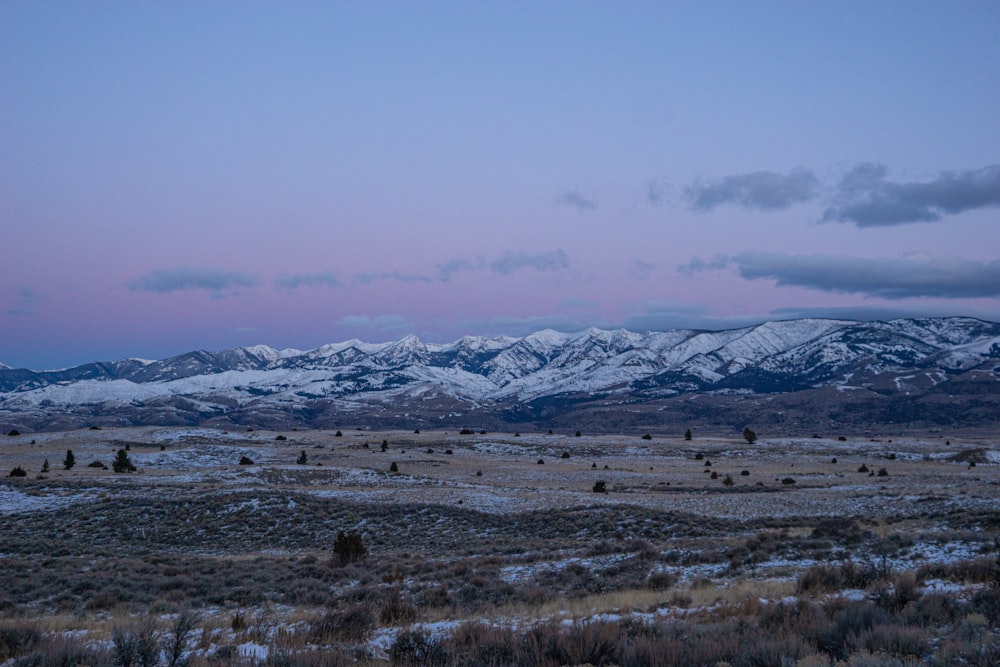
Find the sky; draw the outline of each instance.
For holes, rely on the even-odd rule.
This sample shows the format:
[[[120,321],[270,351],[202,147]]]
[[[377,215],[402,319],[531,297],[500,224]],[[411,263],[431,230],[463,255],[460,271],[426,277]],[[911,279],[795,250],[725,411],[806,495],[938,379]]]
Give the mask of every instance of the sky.
[[[352,338],[375,342],[413,334],[428,342],[447,342],[468,335],[523,335],[543,328],[720,329],[791,317],[887,318],[962,314],[1000,322],[1000,2],[932,2],[678,2],[3,2],[0,11],[0,363],[43,370],[128,357],[153,358],[254,344],[303,349]]]

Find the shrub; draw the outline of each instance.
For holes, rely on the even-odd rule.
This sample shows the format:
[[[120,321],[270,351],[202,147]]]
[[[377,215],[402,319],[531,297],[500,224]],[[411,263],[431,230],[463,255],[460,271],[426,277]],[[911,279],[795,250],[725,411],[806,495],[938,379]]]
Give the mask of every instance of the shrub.
[[[749,476],[750,474],[749,470],[742,470],[740,473],[741,476]]]
[[[421,630],[408,630],[398,634],[389,651],[392,665],[442,667],[448,663],[448,655],[443,642]]]
[[[333,547],[334,554],[336,555],[340,565],[345,566],[351,563],[363,561],[368,554],[368,550],[359,534],[355,532],[347,532],[339,531]]]
[[[787,485],[792,485],[796,483],[795,479],[794,479],[790,477],[786,477],[781,480],[782,484]]]
[[[97,468],[107,470],[107,466],[103,463],[99,461],[95,460],[86,466],[92,468]]]
[[[692,439],[692,432],[690,428],[687,428],[684,434],[684,440],[687,441],[691,441]]]
[[[607,493],[606,482],[605,480],[597,480],[593,486],[593,493]]]
[[[249,456],[244,455],[240,457],[239,464],[242,465],[253,465],[253,460],[248,457]]]
[[[476,475],[477,477],[481,477],[483,475],[482,470],[477,470]]]
[[[305,465],[307,462],[307,455],[305,451],[306,450],[302,450],[299,457],[297,458],[296,463],[300,465]]]
[[[7,434],[7,435],[12,437],[16,436],[20,436],[22,434],[16,429],[11,429]]]
[[[119,449],[112,465],[114,472],[119,473],[136,472],[136,468],[130,459],[127,453],[124,449]]]
[[[310,632],[314,641],[323,642],[343,642],[355,644],[367,641],[376,628],[377,620],[375,613],[371,605],[365,601],[340,610],[328,610],[318,619],[311,623]]]
[[[710,479],[717,479],[719,476],[717,471],[712,471],[710,475]]]
[[[13,468],[9,474],[9,477],[26,477],[27,473],[22,467],[18,466]]]
[[[652,440],[652,438],[651,434],[647,433],[643,435],[642,434],[641,439],[646,440]]]
[[[863,464],[856,470],[860,473],[865,473],[869,472],[869,471],[868,467],[864,464]]]
[[[459,431],[460,436],[461,435],[471,435],[475,433],[472,429],[464,428]]]
[[[575,433],[575,437],[581,437],[581,431],[576,431]]]
[[[757,438],[757,434],[748,427],[744,429],[743,434],[744,439],[750,444],[753,444]]]
[[[392,462],[390,466],[389,471],[392,473],[396,473],[400,470],[399,469],[397,462]]]
[[[732,487],[735,483],[731,475],[727,474],[723,480],[723,484],[728,487]]]
[[[676,577],[668,572],[663,571],[650,574],[647,584],[650,589],[659,591],[668,589],[676,583]]]
[[[887,469],[883,467],[878,470],[877,475],[879,477],[887,477],[888,475]]]
[[[389,591],[379,610],[379,620],[384,625],[402,624],[413,622],[417,616],[417,609],[412,603],[404,598],[399,588],[394,586]]]
[[[446,449],[445,452],[446,455],[453,455],[454,453],[452,449]]]
[[[334,437],[342,437],[343,435],[341,431],[339,430],[337,430],[334,435]]]
[[[70,470],[75,464],[75,457],[71,450],[67,450],[63,463],[65,470]]]
[[[435,451],[431,448],[428,448],[426,451],[427,454],[433,454],[434,452]]]
[[[571,457],[570,456],[569,452],[565,452],[565,451],[561,454],[561,458],[564,459],[568,459]]]
[[[538,459],[536,463],[539,465],[543,465],[545,463],[543,459]]]
[[[48,473],[50,469],[50,466],[47,458],[46,458],[43,463],[41,470],[42,473]]]
[[[4,621],[0,626],[0,662],[19,656],[33,649],[39,642],[42,636],[40,631],[35,625],[22,622]]]
[[[285,441],[287,440],[286,436],[282,435],[278,435],[277,437],[276,435],[275,441]]]

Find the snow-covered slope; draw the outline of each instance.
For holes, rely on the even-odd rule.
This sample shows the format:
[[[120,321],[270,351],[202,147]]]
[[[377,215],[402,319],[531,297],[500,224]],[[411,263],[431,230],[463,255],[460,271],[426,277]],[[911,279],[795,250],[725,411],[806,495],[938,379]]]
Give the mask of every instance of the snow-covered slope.
[[[448,344],[428,344],[411,335],[388,343],[366,343],[355,339],[310,350],[278,350],[263,345],[212,352],[197,351],[158,361],[132,359],[38,372],[0,366],[0,412],[45,411],[93,406],[105,411],[124,406],[139,412],[183,399],[185,409],[216,415],[239,409],[321,411],[326,403],[350,406],[445,399],[479,405],[514,405],[553,399],[569,401],[604,395],[639,401],[692,392],[778,393],[817,387],[856,386],[914,391],[914,384],[890,380],[914,372],[933,378],[932,388],[974,371],[980,392],[986,380],[1000,387],[1000,325],[966,317],[869,322],[811,319],[772,322],[728,331],[682,330],[644,333],[593,329],[574,334],[543,330],[521,338],[468,336]]]

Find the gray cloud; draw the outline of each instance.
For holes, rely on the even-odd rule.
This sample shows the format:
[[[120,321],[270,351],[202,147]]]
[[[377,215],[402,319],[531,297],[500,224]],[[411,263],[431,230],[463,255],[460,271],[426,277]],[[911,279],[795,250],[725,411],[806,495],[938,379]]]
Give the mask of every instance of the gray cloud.
[[[18,290],[18,303],[14,306],[6,310],[6,314],[12,316],[20,316],[32,314],[36,305],[44,301],[44,298],[32,289],[23,287]]]
[[[350,315],[340,318],[337,322],[338,325],[352,328],[387,332],[407,330],[411,328],[411,324],[404,316],[396,314],[387,314],[373,317],[366,315]]]
[[[992,165],[981,169],[941,173],[934,180],[922,182],[892,182],[886,179],[888,171],[884,164],[862,163],[852,168],[842,179],[835,189],[831,204],[823,214],[823,221],[850,222],[859,227],[887,226],[919,222],[932,222],[940,220],[943,213],[955,214],[970,210],[1000,206],[1000,165]]]
[[[366,285],[375,282],[390,280],[405,283],[430,283],[434,282],[434,278],[427,276],[416,274],[405,274],[398,271],[390,271],[392,272],[372,273],[359,273],[354,276],[356,281]]]
[[[557,271],[569,268],[569,260],[567,255],[561,248],[537,253],[513,252],[507,251],[489,263],[490,270],[496,273],[507,275],[526,268],[534,269],[538,271]]]
[[[564,308],[583,309],[590,309],[596,307],[596,302],[588,300],[570,297],[560,302],[559,306]]]
[[[163,293],[201,289],[213,291],[219,297],[223,291],[254,287],[260,282],[255,276],[241,272],[210,268],[194,268],[189,267],[170,270],[160,269],[151,271],[127,284],[129,290]]]
[[[631,274],[640,280],[646,280],[656,267],[656,264],[637,258],[632,261],[630,268]]]
[[[647,189],[646,196],[648,203],[654,206],[659,206],[667,201],[667,197],[672,187],[667,183],[662,181],[650,180],[647,185]]]
[[[341,286],[340,281],[330,272],[322,272],[318,273],[295,274],[278,277],[275,281],[275,287],[282,290],[292,291],[302,287],[313,287],[317,286],[336,287]]]
[[[685,198],[690,202],[693,209],[700,212],[706,212],[722,205],[731,205],[753,210],[772,211],[785,209],[795,204],[806,202],[816,197],[819,189],[819,181],[811,171],[800,169],[785,175],[769,171],[760,171],[730,176],[716,182],[705,184],[699,183],[685,189]]]
[[[588,198],[578,191],[574,190],[567,190],[559,195],[556,200],[556,204],[577,209],[581,213],[589,210],[593,210],[597,208],[596,202]]]
[[[443,282],[449,282],[453,274],[466,271],[474,271],[486,269],[486,262],[482,257],[478,257],[473,261],[459,258],[440,263],[436,266],[438,273],[439,280]]]
[[[740,276],[748,280],[771,279],[781,286],[799,286],[828,292],[858,294],[887,299],[901,299],[919,297],[950,298],[983,298],[1000,296],[1000,260],[985,262],[953,257],[934,257],[912,254],[895,259],[871,259],[843,256],[805,255],[789,255],[761,252],[747,252],[732,256],[720,256],[708,261],[697,258],[678,269],[689,274],[734,266]]]

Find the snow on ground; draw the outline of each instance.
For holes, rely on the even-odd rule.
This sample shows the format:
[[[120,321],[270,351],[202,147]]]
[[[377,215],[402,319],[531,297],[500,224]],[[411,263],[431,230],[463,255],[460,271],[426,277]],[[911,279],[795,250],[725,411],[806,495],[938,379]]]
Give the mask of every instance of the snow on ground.
[[[75,490],[65,495],[59,493],[37,494],[28,494],[16,488],[0,488],[0,515],[40,511],[50,511],[75,504],[93,501],[97,499],[99,491],[95,489],[87,491]]]

